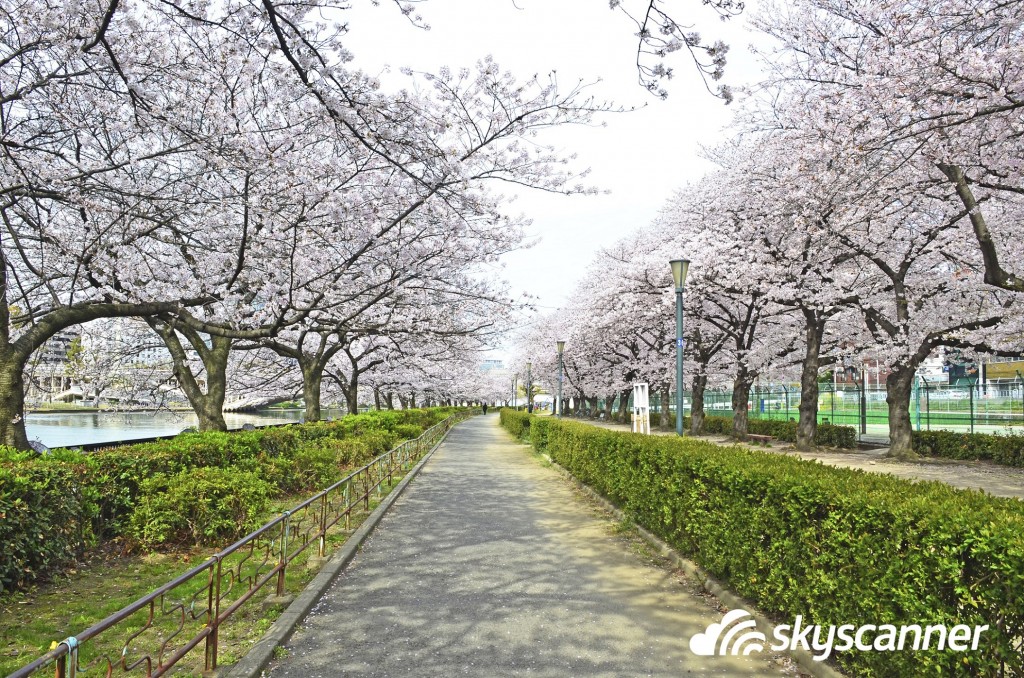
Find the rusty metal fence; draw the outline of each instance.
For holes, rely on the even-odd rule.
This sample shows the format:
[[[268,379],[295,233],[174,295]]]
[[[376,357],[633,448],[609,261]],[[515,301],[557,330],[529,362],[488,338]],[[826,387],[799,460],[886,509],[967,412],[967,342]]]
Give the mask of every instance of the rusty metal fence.
[[[53,666],[56,678],[74,678],[79,672],[110,677],[117,672],[156,677],[163,675],[199,646],[204,645],[203,673],[212,672],[218,667],[218,634],[223,625],[262,590],[283,597],[288,569],[300,556],[325,558],[329,531],[343,521],[348,530],[354,509],[370,509],[371,497],[381,497],[397,475],[403,475],[457,423],[469,415],[461,412],[427,429],[420,437],[403,443],[257,529],[200,564],[73,637],[66,638],[45,655],[7,676],[22,678]],[[89,652],[90,647],[119,633],[125,638],[118,653],[103,651]]]

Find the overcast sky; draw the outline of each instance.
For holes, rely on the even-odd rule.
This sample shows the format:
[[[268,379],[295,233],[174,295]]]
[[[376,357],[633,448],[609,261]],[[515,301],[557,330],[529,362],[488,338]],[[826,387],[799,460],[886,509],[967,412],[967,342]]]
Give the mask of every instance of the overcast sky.
[[[635,29],[624,15],[609,9],[607,0],[450,0],[429,0],[416,6],[431,30],[417,29],[388,1],[375,8],[366,0],[355,0],[353,9],[345,13],[351,29],[345,43],[355,56],[354,65],[374,74],[386,66],[435,71],[440,66],[465,67],[490,54],[500,66],[524,78],[557,70],[559,81],[570,85],[578,80],[597,81],[593,95],[639,111],[605,116],[606,127],[557,129],[542,140],[578,157],[577,168],[591,168],[590,183],[612,192],[606,195],[569,197],[522,191],[510,211],[532,218],[531,234],[541,239],[535,247],[506,256],[504,274],[515,291],[536,295],[541,311],[559,306],[581,276],[597,250],[652,220],[672,191],[706,172],[710,166],[699,157],[699,146],[723,139],[733,110],[708,93],[684,52],[672,56],[676,77],[669,83],[670,97],[664,102],[646,93],[637,82]],[[666,5],[680,12],[676,19],[691,19],[705,38],[720,37],[730,43],[726,82],[736,85],[757,80],[759,75],[748,45],[756,36],[745,28],[743,18],[722,22],[696,0],[673,0]]]

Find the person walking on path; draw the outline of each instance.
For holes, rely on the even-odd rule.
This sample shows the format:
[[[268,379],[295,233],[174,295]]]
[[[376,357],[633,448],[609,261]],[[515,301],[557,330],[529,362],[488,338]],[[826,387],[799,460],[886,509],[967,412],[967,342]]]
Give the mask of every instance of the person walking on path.
[[[689,650],[689,638],[721,620],[723,614],[680,584],[670,572],[643,562],[613,534],[607,521],[578,499],[568,482],[500,428],[494,418],[477,417],[457,425],[288,643],[286,657],[274,661],[265,674],[274,678],[329,676],[476,676],[490,678],[525,675],[546,678],[711,675],[764,677],[797,674],[767,650],[747,656],[698,656]]]

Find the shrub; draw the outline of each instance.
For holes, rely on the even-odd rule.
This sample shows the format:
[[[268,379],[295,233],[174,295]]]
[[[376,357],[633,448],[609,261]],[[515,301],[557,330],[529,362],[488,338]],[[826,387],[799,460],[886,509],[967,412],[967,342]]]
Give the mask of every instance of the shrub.
[[[424,428],[415,424],[400,424],[395,427],[393,431],[398,438],[403,440],[407,440],[416,438],[423,434]]]
[[[216,544],[242,536],[259,525],[259,520],[268,508],[272,486],[252,472],[206,467],[186,470],[169,477],[161,475],[147,480],[143,483],[139,502],[129,519],[129,535],[146,547],[168,544]]]
[[[961,460],[989,460],[1002,465],[1024,467],[1024,435],[1003,435],[962,433],[938,430],[936,431],[914,431],[912,437],[913,449],[920,454],[937,457]]]
[[[504,408],[500,410],[499,416],[500,424],[514,436],[521,440],[527,440],[529,435],[529,429],[533,418],[524,411],[520,411],[508,408]]]
[[[856,431],[853,427],[819,423],[815,439],[816,445],[844,448],[855,448],[857,444],[856,437]],[[795,442],[798,424],[794,422],[778,420],[748,419],[748,432],[757,435],[769,435],[785,442]],[[704,426],[704,433],[730,435],[733,429],[733,418],[706,415]],[[684,426],[689,431],[690,417],[684,417]]]
[[[300,442],[300,436],[295,426],[290,426],[263,430],[262,433],[261,446],[262,450],[272,457],[286,457],[298,449]]]
[[[0,564],[0,591],[29,585],[64,567],[75,555],[101,539],[128,535],[149,548],[166,543],[210,543],[237,536],[254,525],[270,496],[318,490],[340,479],[346,470],[360,466],[392,448],[401,437],[419,435],[423,429],[459,411],[452,407],[350,416],[338,421],[227,433],[215,432],[190,433],[155,442],[122,446],[89,453],[56,449],[46,456],[0,447]]]
[[[958,675],[985,676],[1016,675],[1024,669],[1024,658],[1015,645],[1024,633],[1024,508],[1019,501],[993,497],[932,482],[915,482],[735,447],[722,447],[696,439],[636,436],[572,422],[546,421],[543,438],[548,453],[581,480],[623,508],[626,513],[766,611],[788,621],[802,614],[806,624],[925,623],[989,625],[979,652],[842,652],[835,660],[853,676]],[[506,417],[510,429],[523,430],[523,423]]]
[[[91,543],[93,537],[91,527],[96,510],[94,499],[81,484],[85,464],[57,463],[44,459],[15,460],[14,454],[4,453],[6,461],[0,462],[0,543],[3,547],[0,553],[0,594],[30,585],[72,562],[86,544]]]

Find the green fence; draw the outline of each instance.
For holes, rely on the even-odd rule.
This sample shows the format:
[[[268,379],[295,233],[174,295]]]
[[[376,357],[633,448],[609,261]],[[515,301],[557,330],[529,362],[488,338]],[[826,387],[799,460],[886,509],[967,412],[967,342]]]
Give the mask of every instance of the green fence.
[[[910,405],[911,420],[915,430],[948,430],[973,433],[1024,434],[1024,386],[1020,382],[1000,383],[940,384],[919,379],[915,385]],[[818,406],[818,422],[854,426],[862,439],[888,439],[888,409],[885,386],[861,388],[857,385],[820,384]],[[771,385],[752,388],[747,403],[748,416],[752,419],[787,420],[799,418],[800,389],[798,384]],[[704,408],[707,415],[733,417],[732,390],[708,389],[704,397]],[[586,405],[580,408],[580,416],[599,418],[604,416],[606,400],[600,399],[596,410],[590,411]],[[651,420],[657,422],[662,410],[660,393],[651,393]],[[691,395],[688,391],[684,396],[684,412],[689,415],[691,407]],[[618,396],[612,401],[611,416],[618,412],[620,402]],[[674,412],[674,394],[670,395],[669,411]],[[626,405],[632,408],[632,396]]]

